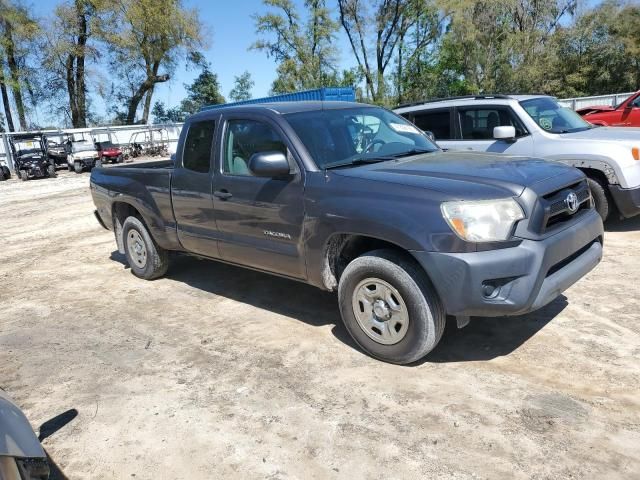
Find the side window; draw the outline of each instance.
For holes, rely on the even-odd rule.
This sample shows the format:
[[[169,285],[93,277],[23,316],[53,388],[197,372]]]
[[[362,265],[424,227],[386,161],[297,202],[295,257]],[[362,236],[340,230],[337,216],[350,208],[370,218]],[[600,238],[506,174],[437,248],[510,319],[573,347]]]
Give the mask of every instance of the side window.
[[[433,134],[436,140],[445,140],[452,139],[450,124],[451,113],[449,108],[445,110],[429,111],[415,113],[413,121],[417,127],[424,131],[431,131]]]
[[[229,120],[227,126],[224,147],[223,173],[233,175],[252,175],[248,167],[251,156],[256,153],[272,151],[279,151],[287,156],[287,147],[278,132],[272,127],[266,123],[260,121],[250,120]]]
[[[521,123],[508,108],[490,107],[481,108],[459,109],[458,114],[461,136],[462,140],[488,140],[493,139],[493,131],[496,126],[512,126],[516,128],[516,137],[521,137],[527,133]]]
[[[188,130],[183,151],[183,168],[201,173],[208,173],[210,169],[211,150],[215,129],[215,121],[201,121],[191,123]]]

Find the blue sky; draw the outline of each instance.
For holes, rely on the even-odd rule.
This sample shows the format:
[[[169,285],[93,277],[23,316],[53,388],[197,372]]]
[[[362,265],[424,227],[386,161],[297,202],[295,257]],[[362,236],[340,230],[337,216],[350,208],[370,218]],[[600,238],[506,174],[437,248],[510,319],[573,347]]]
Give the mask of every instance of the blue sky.
[[[208,33],[209,49],[203,52],[220,80],[223,94],[226,98],[233,87],[234,77],[238,76],[246,70],[250,72],[255,83],[252,93],[255,98],[267,96],[276,74],[276,64],[272,58],[268,58],[265,52],[249,50],[250,45],[256,40],[255,25],[252,15],[267,11],[261,0],[235,0],[234,2],[205,0],[183,0],[186,7],[197,9]],[[195,69],[186,70],[183,62],[176,70],[174,76],[169,82],[161,84],[155,89],[154,100],[159,100],[170,106],[176,106],[185,95],[184,83],[190,83],[200,73]],[[31,10],[44,19],[51,14],[60,0],[40,0],[36,3],[37,7]],[[343,53],[341,63],[351,62],[350,51],[342,32],[337,40]],[[104,106],[99,99],[94,98],[94,106],[99,114],[104,114]],[[304,0],[293,0],[300,8]]]

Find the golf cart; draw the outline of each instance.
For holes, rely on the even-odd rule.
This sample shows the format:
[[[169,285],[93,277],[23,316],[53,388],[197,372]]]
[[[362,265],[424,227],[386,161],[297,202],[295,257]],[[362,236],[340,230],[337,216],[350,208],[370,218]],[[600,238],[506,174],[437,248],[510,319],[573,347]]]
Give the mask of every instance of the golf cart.
[[[120,148],[109,141],[103,141],[95,143],[97,151],[98,151],[103,163],[120,163],[124,162],[124,156],[122,151]]]
[[[54,141],[50,138],[48,138],[48,153],[49,157],[54,163],[56,167],[65,166],[67,163],[67,159],[70,141],[70,136],[67,134],[59,134],[59,141]]]
[[[169,140],[168,132],[166,128],[156,128],[154,129],[138,131],[133,133],[129,141],[130,149],[129,153],[131,157],[137,157],[145,155],[152,156],[168,156]]]
[[[102,163],[99,153],[93,141],[87,140],[81,141],[73,141],[68,144],[67,166],[69,171],[74,171],[77,173],[81,173],[86,170],[90,170],[95,167],[101,167]]]
[[[24,181],[32,178],[49,177],[56,177],[55,166],[54,162],[48,157],[46,136],[40,133],[34,133],[30,134],[21,134],[9,136],[9,142],[14,160],[15,170],[20,179]]]

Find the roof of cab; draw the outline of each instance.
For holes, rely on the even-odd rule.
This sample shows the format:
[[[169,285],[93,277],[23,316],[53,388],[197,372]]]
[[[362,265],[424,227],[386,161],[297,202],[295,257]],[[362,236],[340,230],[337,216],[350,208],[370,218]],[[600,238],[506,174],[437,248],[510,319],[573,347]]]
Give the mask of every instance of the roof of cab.
[[[369,107],[374,108],[374,105],[345,101],[286,101],[282,102],[260,103],[237,105],[221,106],[215,109],[202,111],[195,114],[190,118],[206,118],[218,113],[231,111],[246,112],[253,112],[267,109],[275,113],[280,114],[301,113],[299,112],[330,110],[337,109],[344,109],[358,107]]]

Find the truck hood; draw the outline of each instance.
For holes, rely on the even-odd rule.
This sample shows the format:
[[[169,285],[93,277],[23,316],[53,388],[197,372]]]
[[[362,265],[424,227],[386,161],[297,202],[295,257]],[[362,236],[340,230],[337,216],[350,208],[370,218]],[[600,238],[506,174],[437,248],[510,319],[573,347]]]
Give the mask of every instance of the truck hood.
[[[577,113],[584,116],[584,115],[588,115],[594,113],[604,112],[609,111],[614,111],[615,109],[614,107],[606,105],[595,105],[597,106],[592,106],[580,108],[581,109],[576,110]]]
[[[508,195],[520,195],[526,187],[531,187],[550,178],[567,175],[580,179],[580,174],[576,170],[559,163],[530,158],[472,152],[439,152],[413,156],[395,161],[389,161],[358,167],[333,170],[335,174],[363,178],[373,180],[428,188],[464,198],[478,196],[489,198]]]
[[[560,138],[569,139],[592,140],[602,140],[621,141],[634,142],[640,147],[640,128],[636,127],[597,127],[577,132],[559,134]]]

